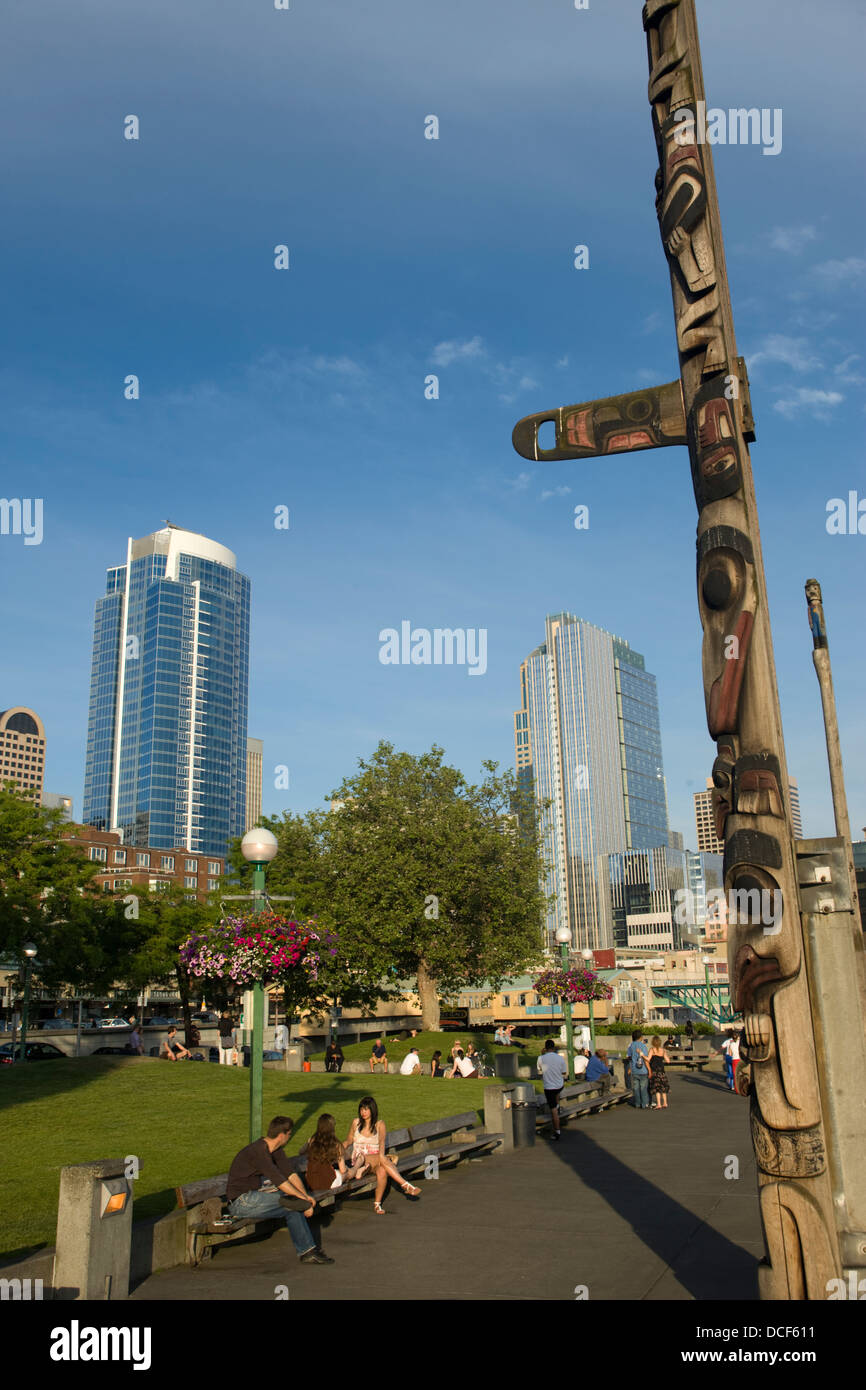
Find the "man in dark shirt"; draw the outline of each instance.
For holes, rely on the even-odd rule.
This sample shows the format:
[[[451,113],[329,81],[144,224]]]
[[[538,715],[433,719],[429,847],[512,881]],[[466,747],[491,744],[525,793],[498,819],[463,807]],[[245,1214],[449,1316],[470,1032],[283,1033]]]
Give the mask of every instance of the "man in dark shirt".
[[[229,1172],[226,1194],[232,1218],[275,1216],[284,1219],[291,1238],[302,1263],[334,1264],[317,1246],[306,1218],[313,1215],[316,1202],[307,1192],[301,1179],[293,1170],[284,1148],[292,1133],[294,1121],[286,1116],[277,1116],[269,1124],[266,1136],[245,1147],[236,1155]],[[280,1203],[280,1193],[305,1199],[309,1204],[306,1213],[286,1210]]]
[[[388,1062],[386,1049],[381,1036],[379,1036],[374,1043],[369,1063],[371,1074],[376,1064],[382,1064],[384,1072],[388,1073]]]

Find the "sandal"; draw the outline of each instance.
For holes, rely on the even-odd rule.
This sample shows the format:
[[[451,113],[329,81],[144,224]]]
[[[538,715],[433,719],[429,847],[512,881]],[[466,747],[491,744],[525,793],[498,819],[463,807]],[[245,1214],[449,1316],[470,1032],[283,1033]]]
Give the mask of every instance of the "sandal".
[[[408,1183],[401,1184],[402,1192],[408,1196],[420,1196],[420,1189]]]
[[[376,1215],[385,1215],[386,1213],[384,1207],[378,1202],[374,1202],[374,1211]]]

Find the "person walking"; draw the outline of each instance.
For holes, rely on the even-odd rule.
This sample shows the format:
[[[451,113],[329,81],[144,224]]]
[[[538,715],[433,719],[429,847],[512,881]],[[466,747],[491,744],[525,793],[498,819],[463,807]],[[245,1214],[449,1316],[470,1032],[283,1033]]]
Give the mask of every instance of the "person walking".
[[[627,1054],[630,1067],[630,1075],[633,1098],[634,1108],[648,1109],[650,1104],[648,1091],[649,1073],[649,1067],[648,1063],[649,1051],[640,1029],[632,1031],[632,1041],[628,1049]]]
[[[551,1137],[556,1140],[561,1139],[560,1117],[558,1105],[561,1092],[568,1077],[568,1068],[566,1062],[556,1050],[556,1045],[553,1039],[546,1039],[543,1051],[537,1061],[537,1069],[541,1075],[546,1099],[550,1110],[552,1121]]]
[[[325,1265],[335,1263],[317,1245],[306,1218],[314,1214],[316,1204],[283,1151],[294,1127],[294,1121],[288,1116],[276,1116],[269,1124],[266,1136],[248,1145],[237,1154],[229,1171],[226,1193],[230,1213],[236,1221],[248,1217],[272,1216],[284,1219],[296,1251],[302,1263]],[[279,1193],[308,1200],[306,1212],[285,1209],[280,1202]]]
[[[737,1088],[736,1078],[737,1070],[740,1060],[740,1041],[739,1036],[736,1030],[732,1030],[731,1035],[729,1056],[730,1054],[732,1072],[731,1083],[731,1088],[735,1093]]]
[[[670,1089],[669,1080],[665,1071],[665,1063],[671,1060],[669,1055],[663,1046],[659,1036],[654,1036],[651,1040],[649,1059],[650,1072],[649,1087],[649,1093],[654,1098],[652,1108],[659,1109],[668,1108],[668,1096]]]
[[[723,1041],[720,1050],[723,1056],[724,1067],[725,1071],[725,1079],[728,1089],[733,1090],[734,1086],[733,1076],[732,1039],[732,1034],[731,1030],[727,1030]]]
[[[353,1166],[357,1168],[360,1163],[371,1168],[376,1177],[374,1210],[377,1215],[386,1215],[382,1202],[389,1178],[398,1184],[406,1196],[420,1197],[420,1189],[405,1181],[393,1163],[387,1158],[386,1151],[387,1129],[384,1121],[379,1119],[377,1106],[373,1097],[367,1096],[359,1102],[358,1115],[352,1122],[345,1144],[345,1149],[351,1151]]]
[[[218,1024],[218,1034],[219,1064],[224,1065],[231,1065],[233,1049],[233,1026],[231,1017],[227,1010],[223,1010],[220,1016]]]
[[[136,1055],[143,1055],[144,1051],[141,1029],[137,1021],[131,1017],[130,1022],[133,1026],[129,1042],[129,1046]]]

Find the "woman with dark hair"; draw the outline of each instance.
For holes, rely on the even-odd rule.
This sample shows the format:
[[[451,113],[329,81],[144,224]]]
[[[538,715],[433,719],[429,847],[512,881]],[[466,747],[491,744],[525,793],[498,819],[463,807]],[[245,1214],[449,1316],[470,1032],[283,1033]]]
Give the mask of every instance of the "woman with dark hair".
[[[445,1074],[444,1069],[441,1064],[441,1059],[442,1055],[441,1050],[436,1050],[431,1060],[431,1077],[443,1077]]]
[[[420,1197],[420,1189],[403,1180],[395,1165],[387,1158],[386,1151],[387,1130],[384,1122],[378,1118],[378,1108],[372,1096],[366,1096],[359,1102],[358,1117],[353,1120],[345,1144],[347,1152],[351,1147],[354,1177],[356,1165],[362,1164],[361,1172],[368,1165],[377,1178],[374,1208],[376,1215],[385,1215],[382,1201],[389,1177],[398,1184],[407,1196]]]
[[[309,1188],[314,1191],[341,1187],[349,1173],[343,1155],[343,1147],[336,1135],[335,1118],[332,1114],[324,1113],[318,1119],[316,1131],[299,1151],[299,1156],[307,1155],[306,1181]]]

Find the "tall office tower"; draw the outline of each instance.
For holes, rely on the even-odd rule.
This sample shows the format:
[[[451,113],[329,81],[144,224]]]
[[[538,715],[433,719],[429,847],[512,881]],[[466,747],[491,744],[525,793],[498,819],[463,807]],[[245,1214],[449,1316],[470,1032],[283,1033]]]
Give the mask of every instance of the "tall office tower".
[[[129,539],[125,564],[108,569],[105,595],[96,604],[83,815],[84,822],[104,830],[121,830],[127,845],[167,849],[184,847],[191,852],[224,857],[230,840],[246,830],[246,762],[250,586],[231,550],[203,536],[169,524],[164,529],[138,540]]]
[[[698,850],[716,854],[724,854],[724,845],[717,835],[712,804],[712,778],[706,778],[706,791],[694,794],[695,815],[698,843]],[[798,785],[796,779],[789,778],[789,793],[795,838],[802,839],[802,827]]]
[[[671,830],[669,833],[669,846],[673,849],[684,850],[684,844],[683,833]]]
[[[26,707],[13,707],[0,713],[0,786],[11,781],[39,804],[42,800],[45,759],[45,729],[39,716],[32,710]]]
[[[263,749],[263,740],[247,737],[246,803],[247,811],[246,818],[248,830],[260,825],[262,803]]]
[[[74,821],[73,810],[73,800],[71,796],[63,794],[45,792],[42,796],[42,807],[49,809],[62,810],[64,821],[71,823]]]
[[[547,896],[556,894],[547,914],[547,945],[557,929],[567,926],[577,949],[604,949],[614,945],[604,863],[610,852],[668,845],[668,827],[655,677],[645,671],[644,660],[626,642],[573,615],[562,613],[546,617],[546,640],[521,665],[522,708],[515,713],[516,770],[522,784],[533,789],[538,804],[552,803],[541,819]]]

